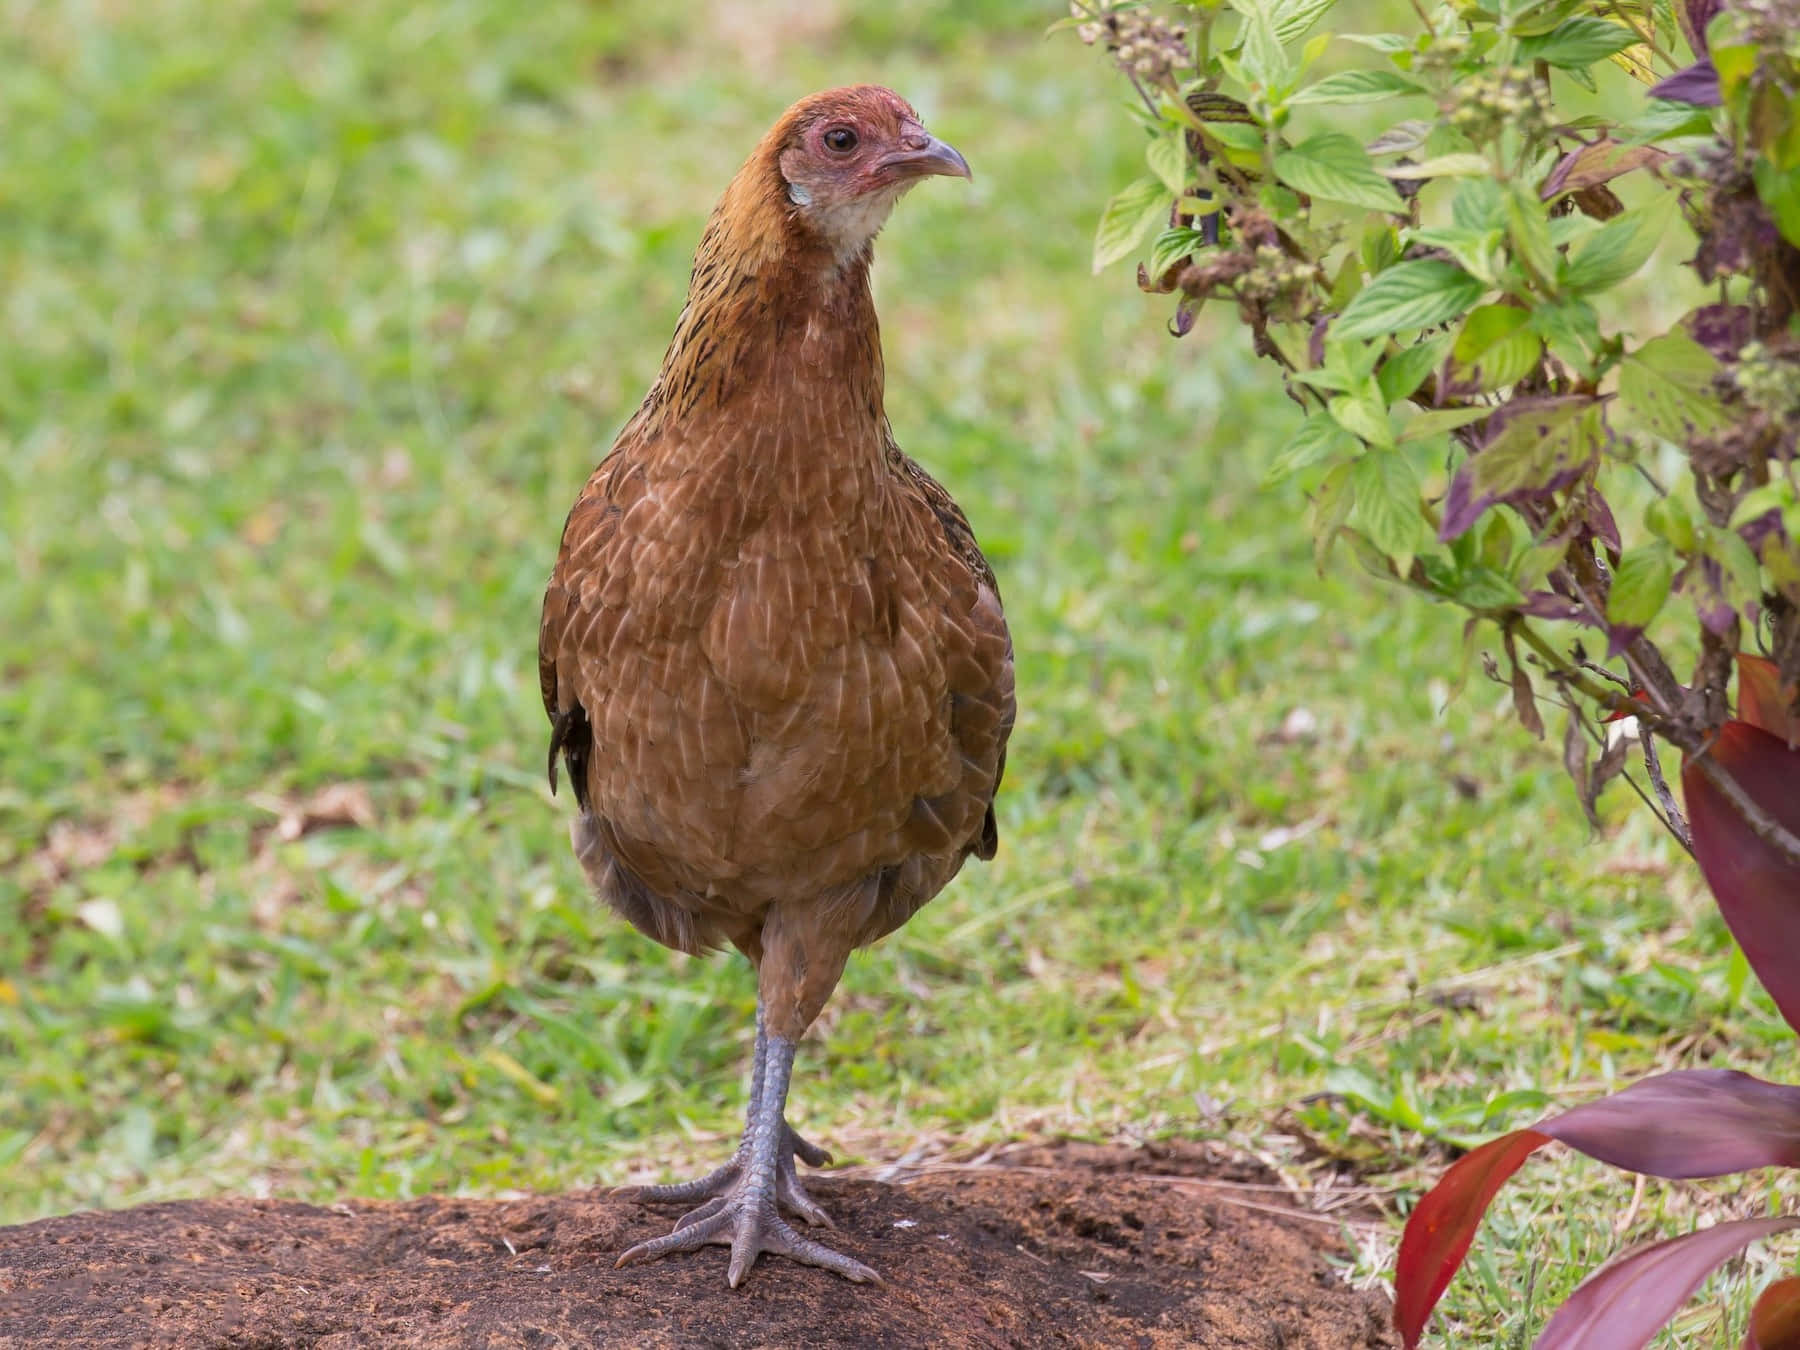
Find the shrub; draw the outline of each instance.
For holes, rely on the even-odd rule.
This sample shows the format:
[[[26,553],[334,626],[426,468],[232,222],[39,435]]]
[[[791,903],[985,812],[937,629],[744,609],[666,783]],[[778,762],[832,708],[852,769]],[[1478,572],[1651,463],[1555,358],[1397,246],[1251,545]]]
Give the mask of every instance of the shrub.
[[[1560,709],[1562,758],[1590,821],[1607,784],[1624,779],[1695,858],[1728,924],[1789,1024],[1800,1020],[1800,532],[1800,0],[1458,0],[1429,11],[1415,0],[1409,32],[1341,32],[1367,59],[1315,78],[1333,38],[1314,27],[1360,10],[1345,0],[1200,0],[1165,8],[1076,0],[1068,26],[1111,58],[1133,90],[1147,170],[1106,204],[1095,241],[1095,270],[1137,255],[1140,288],[1175,298],[1171,332],[1185,336],[1206,304],[1228,304],[1306,415],[1266,475],[1303,484],[1319,563],[1341,540],[1374,575],[1467,611],[1466,645],[1510,691],[1519,721],[1542,738],[1545,705]],[[1397,1324],[1412,1346],[1499,1184],[1552,1137],[1630,1170],[1685,1177],[1800,1163],[1800,1089],[1701,1069],[1653,1078],[1470,1152],[1420,1203],[1406,1229],[1397,1276]],[[1632,1253],[1595,1274],[1553,1318],[1539,1345],[1640,1346],[1719,1260],[1800,1217],[1779,1216],[1711,1229]],[[1684,258],[1710,294],[1665,333],[1633,332],[1644,305],[1630,283],[1648,262]],[[1766,1290],[1753,1319],[1753,1345],[1800,1344],[1800,1281]],[[1380,111],[1385,127],[1365,144],[1333,121],[1344,104]],[[1603,83],[1637,82],[1628,116],[1610,117],[1590,94]],[[1662,770],[1659,745],[1680,753],[1680,805]]]

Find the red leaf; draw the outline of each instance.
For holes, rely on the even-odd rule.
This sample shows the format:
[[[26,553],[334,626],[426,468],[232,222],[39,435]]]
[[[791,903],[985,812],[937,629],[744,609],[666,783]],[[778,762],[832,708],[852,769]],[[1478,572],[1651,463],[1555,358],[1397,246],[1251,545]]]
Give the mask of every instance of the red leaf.
[[[1482,1216],[1498,1189],[1548,1137],[1534,1130],[1519,1130],[1497,1138],[1465,1155],[1422,1197],[1407,1221],[1399,1250],[1396,1269],[1394,1321],[1408,1350],[1416,1346],[1428,1316],[1466,1255]]]
[[[1793,937],[1800,929],[1800,866],[1757,835],[1691,758],[1682,769],[1682,782],[1695,856],[1724,918],[1750,964],[1789,1024],[1800,1030],[1800,949]],[[1769,733],[1742,721],[1726,722],[1707,751],[1757,805],[1792,833],[1800,834],[1800,753]]]
[[[1776,664],[1765,658],[1740,652],[1737,657],[1739,677],[1737,717],[1741,720],[1761,729],[1792,746],[1800,740],[1800,715],[1795,712],[1796,691],[1793,686],[1782,686]]]
[[[1740,1072],[1723,1070],[1684,1070],[1648,1077],[1611,1096],[1581,1105],[1537,1124],[1534,1129],[1599,1160],[1624,1169],[1667,1178],[1712,1177],[1768,1166],[1800,1166],[1800,1087],[1767,1082]]]
[[[1791,1277],[1771,1283],[1762,1292],[1753,1309],[1743,1350],[1800,1350],[1800,1277]]]
[[[1783,1216],[1723,1223],[1709,1229],[1633,1249],[1613,1260],[1582,1283],[1551,1319],[1534,1344],[1534,1350],[1639,1350],[1659,1331],[1713,1269],[1753,1241],[1800,1225],[1800,1217]]]

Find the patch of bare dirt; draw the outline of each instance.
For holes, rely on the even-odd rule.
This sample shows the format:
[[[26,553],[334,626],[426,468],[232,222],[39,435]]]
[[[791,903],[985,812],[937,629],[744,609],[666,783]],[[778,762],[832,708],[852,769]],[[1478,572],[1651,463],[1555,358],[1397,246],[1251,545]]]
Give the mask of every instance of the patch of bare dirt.
[[[811,1188],[840,1226],[833,1243],[882,1272],[886,1287],[858,1287],[819,1271],[765,1256],[739,1291],[726,1288],[723,1247],[617,1272],[611,1262],[627,1245],[668,1230],[680,1209],[648,1206],[601,1191],[513,1200],[424,1199],[403,1203],[353,1202],[325,1208],[280,1201],[189,1201],[55,1218],[0,1231],[0,1345],[240,1347],[719,1347],[1140,1347],[1144,1350],[1351,1350],[1393,1346],[1385,1298],[1345,1286],[1324,1257],[1336,1243],[1332,1224],[1285,1206],[1275,1187],[1248,1206],[1230,1188],[1248,1184],[1227,1174],[1213,1185],[1157,1174],[1168,1158],[1132,1166],[1116,1152],[1064,1147],[1026,1153],[1010,1166],[931,1168],[900,1184],[818,1175]]]

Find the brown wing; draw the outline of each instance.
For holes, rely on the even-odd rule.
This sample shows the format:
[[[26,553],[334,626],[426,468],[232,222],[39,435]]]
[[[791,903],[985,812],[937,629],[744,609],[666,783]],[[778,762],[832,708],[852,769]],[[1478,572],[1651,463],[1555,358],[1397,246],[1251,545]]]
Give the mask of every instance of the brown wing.
[[[982,797],[983,811],[979,836],[964,845],[983,861],[994,857],[999,835],[993,805],[1004,771],[1006,746],[1016,717],[1014,653],[995,576],[965,515],[946,490],[889,440],[890,461],[934,515],[952,554],[973,581],[974,593],[964,619],[953,615],[958,627],[967,624],[968,642],[966,659],[950,668],[951,730],[965,763],[966,777],[961,790]]]

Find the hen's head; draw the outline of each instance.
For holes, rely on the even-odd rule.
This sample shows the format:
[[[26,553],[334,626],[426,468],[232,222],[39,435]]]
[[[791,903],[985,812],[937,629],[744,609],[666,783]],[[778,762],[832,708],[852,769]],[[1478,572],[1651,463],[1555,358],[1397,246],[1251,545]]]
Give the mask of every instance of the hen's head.
[[[912,106],[891,91],[878,86],[858,85],[813,94],[794,105],[775,126],[767,142],[796,222],[820,237],[842,261],[863,249],[880,229],[896,200],[911,186],[932,174],[971,178],[970,168],[960,152],[926,132]]]

